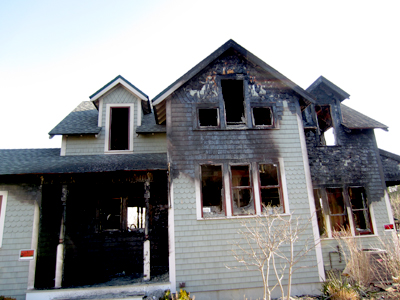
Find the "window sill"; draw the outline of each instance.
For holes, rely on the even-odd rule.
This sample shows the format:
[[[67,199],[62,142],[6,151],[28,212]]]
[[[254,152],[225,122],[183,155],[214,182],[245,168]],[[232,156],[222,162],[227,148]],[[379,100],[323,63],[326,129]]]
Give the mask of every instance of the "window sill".
[[[217,220],[221,220],[238,219],[242,219],[259,217],[263,217],[265,215],[241,215],[237,216],[228,216],[211,218],[197,218],[197,221]],[[289,216],[292,214],[286,213],[282,213],[284,214],[279,214],[273,216]],[[271,216],[273,215],[271,214],[270,214]]]
[[[105,151],[104,154],[132,154],[134,153],[133,150],[107,150],[109,151]]]
[[[371,238],[378,237],[378,235],[376,234],[371,234],[367,235],[363,235],[351,236],[340,237],[344,239],[355,238],[359,239],[360,238]],[[337,240],[334,237],[320,237],[321,241]]]
[[[248,127],[244,127],[240,126],[242,127],[229,127],[225,128],[213,127],[208,127],[194,128],[193,131],[229,131],[248,130],[276,130],[280,128],[269,126],[262,126]],[[323,147],[327,147],[325,146],[320,146]]]

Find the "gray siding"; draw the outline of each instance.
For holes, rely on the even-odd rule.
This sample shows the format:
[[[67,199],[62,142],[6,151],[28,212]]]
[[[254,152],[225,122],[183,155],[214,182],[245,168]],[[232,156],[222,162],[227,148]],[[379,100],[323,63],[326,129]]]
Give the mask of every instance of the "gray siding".
[[[263,287],[260,275],[256,270],[228,270],[226,266],[239,266],[231,254],[231,242],[238,237],[237,232],[240,228],[240,218],[228,218],[196,220],[196,194],[195,185],[199,175],[195,173],[200,163],[219,163],[226,162],[239,163],[262,162],[271,159],[282,158],[284,162],[285,176],[287,183],[289,210],[306,219],[310,217],[310,212],[296,110],[297,98],[278,84],[269,82],[262,73],[253,66],[249,66],[243,61],[233,59],[233,69],[246,69],[247,74],[257,76],[266,92],[257,94],[257,83],[245,90],[246,96],[251,102],[273,104],[278,122],[278,129],[208,130],[196,130],[193,110],[197,103],[212,103],[218,101],[220,92],[216,85],[211,84],[209,74],[222,74],[219,66],[224,65],[222,58],[208,69],[174,93],[170,98],[169,122],[167,126],[168,149],[171,165],[171,173],[173,189],[175,233],[176,283],[185,282],[187,290],[196,292]],[[301,263],[305,266],[311,266],[294,274],[293,284],[319,282],[315,250],[311,251]],[[312,237],[311,225],[303,234],[297,247],[301,246],[307,238]],[[207,81],[205,89],[198,85]]]
[[[30,249],[32,240],[32,227],[34,215],[34,203],[40,196],[40,190],[36,187],[25,185],[4,185],[0,184],[0,191],[8,191],[7,208],[5,214],[5,223],[3,235],[3,243],[0,249],[0,295],[17,298],[19,300],[25,299],[25,294],[27,289],[29,261],[19,261],[19,251],[23,249]]]
[[[134,103],[134,128],[136,128],[138,120],[137,119],[141,100],[133,95],[121,86],[118,86],[103,97],[102,124],[101,123],[102,128],[97,138],[93,136],[67,136],[66,155],[89,155],[104,154],[106,122],[106,104]],[[166,135],[162,133],[160,134],[148,135],[137,135],[134,133],[132,134],[134,151],[136,153],[157,153],[166,152]]]

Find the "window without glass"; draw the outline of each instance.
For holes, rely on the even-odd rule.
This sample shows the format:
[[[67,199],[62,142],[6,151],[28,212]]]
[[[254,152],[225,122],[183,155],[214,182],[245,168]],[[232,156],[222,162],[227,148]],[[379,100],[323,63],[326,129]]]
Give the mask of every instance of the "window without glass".
[[[278,166],[277,164],[259,164],[260,187],[261,203],[264,206],[280,207],[284,208],[281,199],[281,183],[280,185]]]
[[[325,225],[325,217],[323,211],[323,203],[321,193],[322,192],[318,189],[314,189],[314,199],[315,203],[316,213],[318,224],[320,236],[326,236],[327,235]]]
[[[363,187],[349,187],[348,190],[353,218],[354,225],[355,229],[355,234],[358,235],[369,234],[373,233],[372,228],[370,215],[368,207],[368,202],[366,196],[365,191]]]
[[[243,80],[223,79],[221,81],[222,94],[224,102],[225,108],[225,116],[227,125],[240,125],[245,124],[245,110]]]
[[[316,115],[317,113],[318,124],[320,132],[320,145],[325,146],[329,146],[336,145],[336,140],[331,113],[331,110],[330,105],[316,105],[315,107]]]
[[[329,208],[329,214],[332,232],[335,231],[339,231],[343,228],[348,230],[349,226],[347,214],[346,207],[343,195],[342,188],[327,188],[326,191],[328,200]]]
[[[255,107],[252,109],[253,115],[253,125],[256,126],[272,126],[273,124],[273,118],[271,108],[267,107]]]
[[[233,215],[248,214],[255,214],[255,208],[251,184],[250,169],[248,165],[238,165],[236,166],[231,166],[231,175],[232,197],[232,201]]]
[[[129,150],[129,121],[130,123],[129,117],[130,107],[110,107],[110,121],[109,144],[109,150]]]
[[[206,109],[198,109],[198,114],[199,126],[202,127],[215,127],[219,126],[218,108],[208,108]]]
[[[204,218],[211,217],[225,216],[224,200],[223,193],[222,167],[218,165],[201,165],[201,194],[202,200],[202,215]]]

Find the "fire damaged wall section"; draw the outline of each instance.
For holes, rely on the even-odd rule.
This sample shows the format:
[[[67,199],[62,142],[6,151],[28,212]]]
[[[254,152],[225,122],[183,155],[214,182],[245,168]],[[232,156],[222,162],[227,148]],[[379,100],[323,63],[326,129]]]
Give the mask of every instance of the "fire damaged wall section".
[[[382,162],[384,173],[386,184],[387,186],[398,185],[400,184],[400,156],[386,151],[381,149],[379,149],[379,151]]]
[[[194,162],[237,162],[262,161],[274,157],[279,157],[279,149],[275,144],[272,131],[279,128],[284,109],[288,109],[291,113],[295,114],[298,103],[298,96],[276,79],[256,65],[249,62],[242,56],[231,49],[208,66],[200,73],[175,92],[168,98],[170,109],[168,116],[171,125],[167,134],[171,165],[171,176],[176,179],[181,171],[193,178],[195,174]],[[243,85],[243,113],[242,118],[232,125],[226,117],[226,106],[231,104],[223,98],[221,80],[238,81]],[[271,121],[268,117],[258,123],[254,122],[253,108],[261,108],[271,115]],[[215,109],[215,111],[205,114],[214,119],[203,126],[199,120],[202,109]]]
[[[303,124],[305,128],[306,140],[312,179],[314,188],[321,187],[350,185],[357,186],[362,186],[366,188],[368,199],[371,201],[379,201],[383,195],[383,185],[378,158],[380,160],[373,129],[357,130],[350,130],[341,125],[341,116],[340,103],[343,99],[334,91],[322,84],[322,85],[310,92],[315,96],[317,100],[316,104],[310,105],[303,114]],[[321,140],[323,137],[323,130],[320,126],[316,108],[329,104],[332,120],[331,122],[334,127],[334,136],[336,140],[336,145],[332,146],[326,146]]]

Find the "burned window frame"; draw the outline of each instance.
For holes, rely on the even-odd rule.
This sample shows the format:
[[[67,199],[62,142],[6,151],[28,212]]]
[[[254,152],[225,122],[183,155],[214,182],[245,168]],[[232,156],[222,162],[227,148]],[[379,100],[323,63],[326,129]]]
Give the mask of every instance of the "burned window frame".
[[[334,146],[338,146],[338,140],[337,133],[335,125],[335,121],[333,117],[333,108],[331,104],[315,104],[314,103],[313,108],[315,115],[318,134],[318,142],[319,146],[330,147]],[[329,114],[331,125],[328,127],[321,128],[321,121],[325,121],[320,118],[318,113],[317,111],[317,107],[320,107],[321,109],[328,108],[329,110]],[[332,144],[327,145],[326,139],[326,135],[325,133],[332,128],[333,132],[333,136],[334,140]]]
[[[257,163],[257,171],[258,177],[257,179],[259,183],[259,194],[261,206],[261,210],[263,211],[265,205],[263,203],[262,194],[262,190],[265,189],[278,189],[279,202],[279,206],[273,206],[271,207],[276,207],[280,209],[282,214],[286,212],[283,189],[282,182],[282,178],[280,164],[277,160],[276,162],[263,162]],[[260,168],[261,165],[271,165],[276,166],[277,178],[277,184],[275,185],[262,185],[261,175]]]
[[[275,114],[275,110],[273,105],[265,105],[259,104],[257,105],[251,105],[251,112],[252,124],[253,128],[262,128],[260,129],[269,128],[276,128]],[[257,125],[256,123],[256,119],[254,115],[254,109],[258,109],[261,108],[269,109],[270,113],[271,120],[271,124],[269,125]]]
[[[235,163],[233,164],[229,164],[230,191],[231,195],[231,206],[232,216],[247,215],[252,214],[252,215],[256,214],[256,206],[254,192],[254,188],[251,164],[241,163]],[[234,178],[233,169],[241,167],[247,167],[248,177],[248,185],[238,185],[234,182]],[[236,210],[234,201],[235,199],[235,194],[238,194],[244,191],[248,191],[249,195],[249,203],[245,206],[248,206],[248,211],[241,207],[237,206]],[[252,205],[253,212],[251,212],[251,203]]]
[[[261,191],[264,186],[261,185],[259,166],[265,164],[271,164],[277,166],[279,185],[267,186],[267,188],[278,188],[279,192],[280,208],[278,213],[282,214],[286,214],[290,213],[288,202],[288,195],[285,176],[283,159],[281,158],[259,161],[242,162],[222,161],[211,161],[197,162],[195,170],[197,179],[195,184],[196,188],[196,214],[198,220],[203,220],[219,218],[236,218],[260,215],[264,212],[262,208],[262,202]],[[215,215],[207,215],[203,214],[202,175],[202,165],[208,165],[221,166],[222,176],[222,196],[223,206],[225,210],[223,214]],[[251,189],[250,192],[252,196],[251,202],[252,201],[254,208],[250,212],[238,213],[234,211],[233,194],[232,190],[236,189],[232,183],[231,166],[247,166],[249,171],[249,177],[250,185],[240,187]]]
[[[134,121],[134,103],[107,103],[106,106],[106,117],[105,140],[105,146],[104,150],[105,154],[133,153],[133,143]],[[128,149],[111,149],[112,145],[111,141],[112,137],[111,129],[112,125],[112,110],[118,108],[128,108],[128,114],[127,127],[128,125],[127,134],[127,139]]]
[[[219,104],[216,103],[212,104],[205,104],[204,103],[196,105],[194,113],[195,118],[194,119],[194,128],[202,130],[213,130],[221,128],[221,116]],[[205,109],[213,110],[214,108],[217,112],[217,125],[213,126],[201,125],[200,114],[200,110],[207,110]]]
[[[371,212],[371,204],[368,199],[368,193],[366,187],[362,185],[353,184],[355,185],[335,186],[329,186],[317,188],[314,188],[314,199],[316,202],[315,195],[319,194],[321,199],[320,203],[322,204],[321,210],[323,214],[323,224],[319,223],[319,229],[321,238],[331,238],[341,233],[340,231],[334,229],[335,224],[332,223],[332,217],[343,216],[347,219],[346,225],[348,230],[350,229],[352,236],[370,236],[375,234],[375,231],[373,219],[373,215]],[[343,199],[343,213],[332,213],[330,209],[328,193],[327,189],[340,189]],[[353,209],[353,203],[350,194],[350,189],[361,189],[363,190],[363,201],[364,209]],[[365,224],[368,229],[361,229],[357,227],[357,223],[354,216],[356,211],[363,211],[363,215],[369,220],[365,220],[369,225]],[[316,208],[317,218],[318,216],[318,211]],[[324,229],[320,228],[324,225]]]
[[[203,179],[204,181],[203,174],[203,167],[220,167],[221,171],[221,203],[222,201],[221,208],[222,216],[225,217],[226,215],[226,203],[225,199],[224,178],[224,169],[222,164],[200,164],[200,179],[199,177],[201,184],[200,183],[201,189],[200,188],[201,205],[201,217],[205,219],[205,215],[204,208],[205,208],[204,203],[204,190]],[[212,214],[213,214],[210,207],[210,214],[206,216],[209,218],[213,218]],[[214,217],[220,217],[221,215],[219,214]]]

